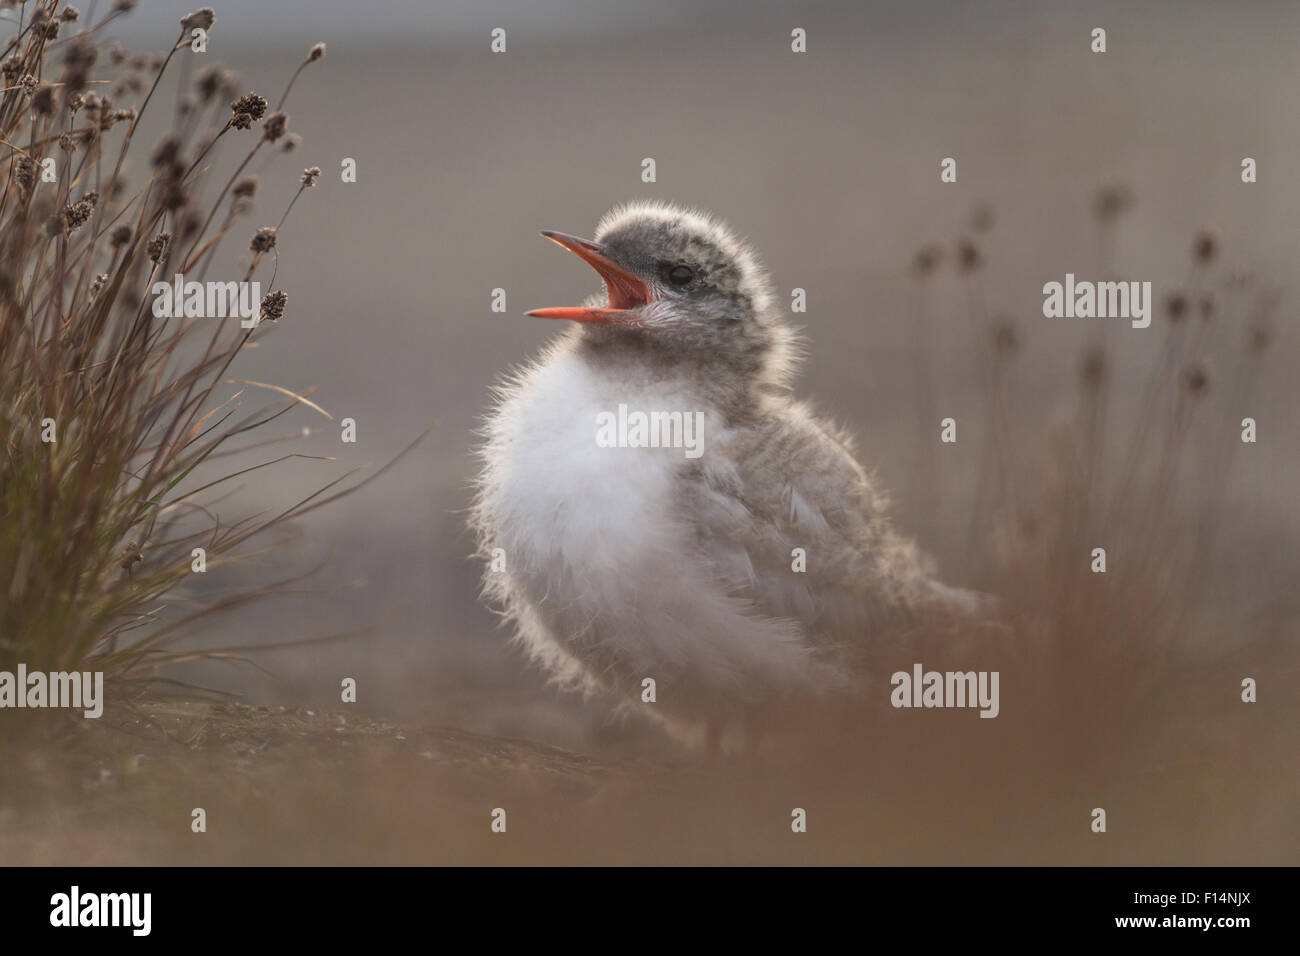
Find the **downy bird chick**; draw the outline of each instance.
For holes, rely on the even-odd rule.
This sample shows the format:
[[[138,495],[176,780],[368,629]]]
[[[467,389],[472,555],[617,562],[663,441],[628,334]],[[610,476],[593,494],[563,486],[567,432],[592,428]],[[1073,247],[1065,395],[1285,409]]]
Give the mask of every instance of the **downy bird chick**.
[[[938,584],[927,559],[889,524],[884,496],[856,458],[849,438],[792,396],[790,381],[797,359],[794,334],[776,310],[767,277],[751,251],[723,224],[705,214],[659,203],[635,203],[604,216],[591,241],[552,231],[542,234],[582,258],[601,275],[606,289],[579,307],[537,309],[528,315],[572,321],[572,327],[501,385],[487,423],[473,521],[484,557],[498,557],[485,576],[486,597],[509,617],[524,652],[563,685],[640,702],[647,678],[656,682],[654,712],[684,727],[705,727],[712,748],[727,720],[752,717],[797,699],[853,692],[870,663],[925,620],[958,620],[984,611],[981,597]],[[695,454],[680,441],[691,422],[699,424]]]

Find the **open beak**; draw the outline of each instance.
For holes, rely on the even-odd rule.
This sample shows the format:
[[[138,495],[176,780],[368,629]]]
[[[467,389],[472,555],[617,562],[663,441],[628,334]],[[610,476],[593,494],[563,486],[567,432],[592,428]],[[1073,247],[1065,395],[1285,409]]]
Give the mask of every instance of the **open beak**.
[[[592,241],[553,231],[542,231],[542,235],[576,254],[594,268],[604,280],[608,294],[608,306],[604,308],[567,307],[538,309],[527,312],[526,315],[551,319],[566,319],[582,322],[611,323],[627,322],[631,311],[651,301],[651,294],[647,284],[609,259],[601,245]]]

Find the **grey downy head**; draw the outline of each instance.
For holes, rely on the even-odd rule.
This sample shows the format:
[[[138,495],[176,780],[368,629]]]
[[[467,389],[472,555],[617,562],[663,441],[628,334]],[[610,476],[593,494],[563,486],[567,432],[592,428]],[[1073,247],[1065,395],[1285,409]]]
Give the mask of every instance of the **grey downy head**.
[[[751,375],[784,362],[788,333],[773,309],[768,279],[750,249],[723,224],[703,214],[662,203],[638,203],[616,208],[602,219],[592,240],[547,230],[542,235],[576,254],[595,269],[604,281],[605,289],[576,307],[544,308],[527,312],[531,316],[582,323],[584,336],[594,345],[624,346],[695,364],[726,367]]]

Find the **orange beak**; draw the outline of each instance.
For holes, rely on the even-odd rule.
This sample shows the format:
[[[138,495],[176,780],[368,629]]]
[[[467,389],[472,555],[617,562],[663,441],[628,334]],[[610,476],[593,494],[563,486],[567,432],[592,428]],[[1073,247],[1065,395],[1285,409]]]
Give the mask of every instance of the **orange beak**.
[[[605,308],[566,307],[537,309],[525,313],[530,316],[552,319],[565,319],[582,322],[610,323],[629,322],[628,312],[652,301],[650,290],[644,281],[611,261],[598,243],[553,231],[544,231],[540,234],[579,256],[599,273],[606,285],[609,303]]]

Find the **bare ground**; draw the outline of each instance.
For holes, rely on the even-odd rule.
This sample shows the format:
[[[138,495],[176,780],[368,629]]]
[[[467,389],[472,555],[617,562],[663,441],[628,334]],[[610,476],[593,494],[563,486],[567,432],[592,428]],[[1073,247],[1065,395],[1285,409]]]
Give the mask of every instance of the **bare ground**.
[[[482,736],[442,727],[415,728],[344,713],[155,700],[112,722],[81,720],[1,749],[0,860],[8,864],[533,864],[537,863],[1272,864],[1295,863],[1297,790],[1290,742],[1264,704],[1197,708],[1197,723],[1135,707],[1109,707],[1104,721],[1046,708],[985,722],[971,712],[828,712],[810,737],[773,741],[756,755],[708,760],[685,754],[677,761],[597,759],[525,740]],[[1109,813],[1106,834],[1091,832],[1091,812],[1100,805]],[[807,833],[791,832],[793,809],[807,811]],[[191,832],[192,810],[206,810],[206,833]],[[506,833],[491,831],[496,809],[506,810]]]

